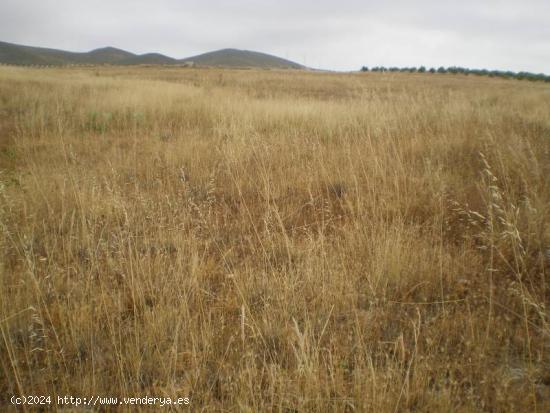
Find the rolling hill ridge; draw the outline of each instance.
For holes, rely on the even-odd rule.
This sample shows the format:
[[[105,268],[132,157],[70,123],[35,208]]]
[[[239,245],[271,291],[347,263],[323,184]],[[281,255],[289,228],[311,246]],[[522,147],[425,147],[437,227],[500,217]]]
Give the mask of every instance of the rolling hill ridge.
[[[139,55],[120,49],[112,47],[105,47],[86,52],[72,52],[48,48],[27,46],[4,42],[0,42],[0,63],[18,65],[55,65],[90,64],[137,65],[141,64],[154,65],[169,65],[188,64],[192,63],[201,66],[230,67],[245,67],[291,69],[304,69],[303,65],[272,55],[253,51],[234,49],[224,49],[206,53],[182,59],[177,59],[157,53],[150,53]]]
[[[233,49],[222,49],[220,50],[206,53],[187,58],[181,60],[184,62],[192,62],[199,65],[210,66],[246,67],[284,68],[289,68],[300,69],[305,67],[294,62],[271,55],[263,53],[245,50]]]

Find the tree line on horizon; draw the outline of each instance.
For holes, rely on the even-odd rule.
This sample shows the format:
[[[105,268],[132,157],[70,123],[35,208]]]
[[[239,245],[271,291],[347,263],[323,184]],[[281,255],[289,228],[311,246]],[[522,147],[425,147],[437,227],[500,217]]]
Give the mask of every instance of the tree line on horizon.
[[[362,66],[361,72],[397,72],[420,73],[438,73],[443,74],[447,73],[458,74],[486,76],[490,77],[511,78],[520,80],[541,81],[550,82],[550,75],[546,75],[542,73],[533,73],[523,71],[519,72],[495,70],[479,69],[472,69],[454,66],[446,68],[442,66],[438,68],[431,67],[429,69],[424,66],[416,67],[390,67],[378,66],[370,68],[366,66]]]

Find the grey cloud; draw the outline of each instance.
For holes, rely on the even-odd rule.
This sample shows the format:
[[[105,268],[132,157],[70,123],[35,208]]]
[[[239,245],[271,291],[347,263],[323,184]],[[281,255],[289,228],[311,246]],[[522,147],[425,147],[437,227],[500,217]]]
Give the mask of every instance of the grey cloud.
[[[550,26],[546,21],[550,13],[550,3],[546,0],[515,1],[503,0],[449,2],[430,0],[417,1],[297,0],[262,1],[244,0],[225,1],[217,0],[156,0],[83,1],[69,0],[2,0],[0,4],[0,40],[18,43],[83,51],[108,45],[119,47],[138,53],[156,51],[176,57],[182,57],[226,47],[246,48],[275,54],[317,67],[340,70],[354,70],[363,65],[433,66],[450,65],[550,72]]]

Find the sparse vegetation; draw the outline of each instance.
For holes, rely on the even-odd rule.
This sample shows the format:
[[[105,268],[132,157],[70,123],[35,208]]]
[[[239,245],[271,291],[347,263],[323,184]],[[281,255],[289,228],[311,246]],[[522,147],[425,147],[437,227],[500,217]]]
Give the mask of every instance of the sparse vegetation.
[[[456,74],[463,74],[468,75],[470,74],[482,76],[508,78],[512,78],[520,80],[541,81],[550,82],[550,75],[546,75],[542,73],[518,72],[494,70],[490,71],[485,69],[471,69],[455,66],[446,68],[442,66],[437,69],[431,67],[428,71],[423,65],[418,69],[414,67],[409,68],[407,67],[402,68],[394,67],[388,68],[376,66],[371,69],[372,72],[414,72],[425,73],[426,71],[430,73],[439,73],[443,74],[447,73]],[[363,66],[361,69],[362,72],[368,72],[369,70],[367,66]]]
[[[302,71],[234,71],[161,68],[80,68],[34,69],[0,66],[0,411],[7,407],[9,394],[42,395],[191,396],[191,411],[296,412],[407,412],[550,411],[549,309],[550,231],[550,90],[548,84],[455,75],[376,75],[315,73]]]

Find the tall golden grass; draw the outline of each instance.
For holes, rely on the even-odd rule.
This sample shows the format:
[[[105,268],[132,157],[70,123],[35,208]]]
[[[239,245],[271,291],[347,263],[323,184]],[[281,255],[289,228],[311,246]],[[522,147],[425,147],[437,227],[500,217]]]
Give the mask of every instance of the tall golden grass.
[[[180,411],[304,412],[321,411],[347,412],[446,411],[466,412],[545,411],[550,410],[550,287],[548,280],[550,265],[550,86],[544,84],[448,75],[396,74],[340,74],[282,71],[146,68],[75,68],[39,69],[0,67],[0,403],[8,409],[10,395],[190,396],[191,404]],[[137,411],[137,406],[110,409]]]

